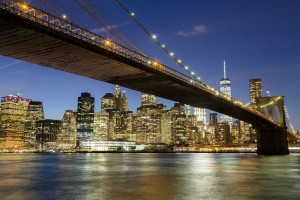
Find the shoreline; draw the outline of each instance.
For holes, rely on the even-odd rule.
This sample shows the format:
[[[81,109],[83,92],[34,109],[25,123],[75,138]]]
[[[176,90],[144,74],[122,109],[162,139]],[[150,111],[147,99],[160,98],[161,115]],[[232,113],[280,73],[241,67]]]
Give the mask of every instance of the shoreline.
[[[257,153],[255,148],[255,150],[236,151],[234,150],[220,150],[200,151],[62,151],[58,152],[36,151],[29,152],[31,151],[15,152],[0,152],[0,154],[79,154],[98,153],[114,153],[119,154],[123,153],[128,154],[133,154],[138,153],[136,154],[147,153],[145,154],[153,153],[172,154],[191,153],[214,153],[218,154],[235,153]],[[300,150],[290,149],[289,153],[300,153]]]

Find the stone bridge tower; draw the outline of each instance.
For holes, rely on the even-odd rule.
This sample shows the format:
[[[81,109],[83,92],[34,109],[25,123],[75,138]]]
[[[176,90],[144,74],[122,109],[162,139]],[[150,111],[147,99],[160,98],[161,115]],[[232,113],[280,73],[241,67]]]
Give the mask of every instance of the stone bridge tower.
[[[274,114],[276,107],[278,108],[279,114],[278,126],[274,125],[275,126],[271,128],[261,127],[255,127],[257,132],[257,154],[288,154],[289,152],[288,148],[287,133],[287,129],[285,116],[284,103],[284,96],[273,96],[271,97],[263,97],[257,98],[256,107],[258,111],[267,115],[269,119],[273,120]],[[264,112],[267,111],[267,113]]]

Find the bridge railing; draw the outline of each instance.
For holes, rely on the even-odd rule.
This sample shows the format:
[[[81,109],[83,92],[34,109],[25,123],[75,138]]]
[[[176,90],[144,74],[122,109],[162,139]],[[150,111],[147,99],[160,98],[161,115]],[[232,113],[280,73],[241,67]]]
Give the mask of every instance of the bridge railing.
[[[31,6],[21,1],[15,0],[1,0],[4,2],[0,4],[0,8],[33,21],[39,24],[58,31],[94,45],[103,49],[105,49],[118,55],[135,61],[151,68],[158,71],[163,74],[169,75],[190,85],[196,87],[220,98],[225,101],[230,102],[238,106],[275,124],[278,125],[278,124],[263,114],[257,111],[253,108],[225,94],[220,92],[200,81],[187,76],[179,72],[148,57],[138,53],[130,49],[119,44],[113,42],[109,40],[86,29],[80,27],[74,24],[66,19],[58,17],[34,7]]]

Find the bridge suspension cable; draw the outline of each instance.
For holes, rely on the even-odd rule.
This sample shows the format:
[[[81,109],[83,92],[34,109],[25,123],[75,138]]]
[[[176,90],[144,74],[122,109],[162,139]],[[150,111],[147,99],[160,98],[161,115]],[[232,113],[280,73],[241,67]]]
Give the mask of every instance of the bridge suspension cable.
[[[63,16],[63,14],[53,7],[48,3],[44,0],[40,0],[44,5],[50,9],[58,16]]]
[[[297,133],[296,132],[292,124],[290,119],[289,114],[285,105],[284,104],[284,109],[286,117],[289,123],[290,127],[291,128],[293,133]]]
[[[73,0],[77,6],[78,6],[87,14],[92,18],[101,26],[115,38],[116,38],[118,42],[119,42],[125,46],[127,46],[123,41],[110,30],[107,28],[105,24],[102,23],[104,22],[102,22],[89,11],[88,8],[86,8],[82,5],[76,0]]]
[[[151,34],[146,27],[141,24],[136,18],[134,12],[130,12],[120,1],[121,0],[115,0],[115,1],[136,24],[154,41],[163,51],[167,53],[170,58],[175,61],[175,63],[185,70],[193,79],[202,83],[199,76],[197,77],[196,78],[195,72],[189,70],[189,68],[187,65],[183,65],[181,59],[176,59],[173,52],[169,51],[166,47],[166,45],[160,42],[155,34]]]
[[[116,38],[124,45],[128,47],[130,46],[138,52],[145,56],[147,55],[140,49],[136,46],[127,38],[116,28],[111,24],[101,15],[94,9],[84,0],[79,0],[81,1],[81,5],[79,1],[75,0],[73,0],[76,4],[88,14],[95,20],[100,23],[103,28],[110,33]],[[91,16],[92,15],[89,11],[93,12],[101,21],[102,19],[102,23],[97,20],[95,16]],[[85,5],[86,9],[84,7]],[[86,10],[90,10],[88,11]],[[117,36],[118,35],[120,36]]]

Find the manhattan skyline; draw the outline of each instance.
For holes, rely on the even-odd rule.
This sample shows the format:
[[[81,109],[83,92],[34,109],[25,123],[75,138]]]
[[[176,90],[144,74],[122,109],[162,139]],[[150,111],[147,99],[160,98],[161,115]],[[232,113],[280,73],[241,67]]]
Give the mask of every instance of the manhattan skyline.
[[[164,41],[169,49],[175,52],[175,55],[182,59],[196,74],[201,76],[202,81],[219,90],[219,82],[223,75],[223,60],[227,61],[227,74],[232,82],[232,94],[233,98],[239,99],[246,103],[249,102],[249,78],[261,78],[263,82],[263,95],[267,96],[266,91],[270,91],[271,95],[284,95],[286,105],[295,129],[299,130],[299,117],[300,113],[298,106],[299,90],[295,82],[300,69],[296,69],[300,62],[298,55],[300,46],[300,39],[296,36],[300,35],[299,14],[300,3],[292,0],[287,3],[283,1],[233,1],[223,2],[201,1],[174,2],[171,4],[167,1],[161,2],[157,1],[145,2],[122,1],[128,8],[136,13],[136,17],[150,30],[158,36],[159,40]],[[46,118],[61,119],[66,109],[76,110],[77,98],[81,92],[90,92],[95,98],[95,111],[100,111],[100,99],[105,93],[113,91],[115,85],[109,84],[72,74],[1,56],[0,61],[0,95],[4,96],[14,93],[22,93],[24,97],[43,102]],[[127,17],[122,12],[113,1],[100,1],[94,4],[100,11],[107,12],[114,10],[113,15],[122,15],[121,21],[111,22],[115,25],[140,47],[147,50],[147,54],[151,57],[157,59],[170,66],[176,65],[165,58],[162,51],[156,48],[151,40],[139,33],[139,37],[135,38],[135,32],[139,31],[138,27]],[[140,92],[122,88],[126,91],[129,103],[129,109],[135,112],[140,105]],[[159,98],[158,103],[166,104],[169,110],[173,103]],[[176,8],[181,7],[180,13]]]

